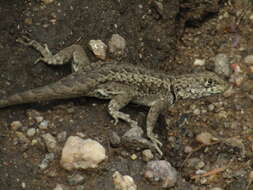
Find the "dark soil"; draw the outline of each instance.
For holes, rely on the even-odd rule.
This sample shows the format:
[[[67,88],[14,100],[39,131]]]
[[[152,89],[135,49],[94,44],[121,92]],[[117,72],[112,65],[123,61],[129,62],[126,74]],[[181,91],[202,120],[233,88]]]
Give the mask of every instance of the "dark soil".
[[[93,39],[100,39],[107,43],[112,34],[118,33],[126,39],[127,45],[126,55],[120,60],[173,74],[188,73],[214,69],[211,59],[218,53],[225,53],[232,59],[234,64],[241,64],[242,69],[249,80],[245,81],[241,86],[235,88],[237,92],[227,98],[222,95],[191,101],[178,102],[175,106],[167,111],[158,123],[156,131],[164,145],[162,150],[165,154],[162,159],[168,160],[186,181],[184,184],[178,184],[174,189],[187,189],[191,186],[203,190],[218,187],[230,190],[240,187],[244,190],[249,183],[248,176],[252,170],[253,114],[253,102],[248,95],[252,94],[252,74],[242,61],[244,56],[253,53],[253,43],[252,33],[253,21],[249,19],[249,15],[253,13],[251,4],[239,3],[235,1],[213,1],[197,0],[193,2],[185,0],[156,1],[150,0],[110,0],[56,0],[50,4],[46,5],[38,0],[34,1],[26,0],[0,0],[0,97],[47,84],[56,81],[70,73],[70,69],[68,65],[61,67],[54,67],[41,63],[34,65],[34,61],[40,56],[35,50],[17,43],[16,39],[24,35],[48,45],[50,50],[56,52],[74,43],[82,45],[87,52],[90,59],[96,61],[96,57],[88,50],[87,43]],[[151,184],[143,178],[142,173],[146,164],[141,158],[141,151],[131,150],[123,146],[115,148],[110,146],[110,137],[112,130],[121,135],[130,128],[121,121],[116,128],[106,110],[107,102],[90,98],[80,98],[68,100],[16,106],[0,110],[0,190],[10,189],[15,190],[23,189],[32,190],[39,189],[48,190],[54,189],[57,184],[64,184],[71,189],[78,188],[68,184],[67,177],[78,172],[85,176],[84,189],[113,189],[112,175],[115,170],[133,177],[139,189],[162,189],[159,185]],[[80,132],[104,145],[109,159],[94,170],[84,171],[67,172],[59,166],[60,155],[58,155],[45,171],[37,168],[47,152],[43,145],[27,146],[18,143],[16,132],[10,128],[10,123],[17,120],[23,122],[23,126],[19,131],[25,134],[28,127],[36,127],[35,123],[29,119],[29,113],[35,110],[51,123],[46,132],[56,135],[65,130],[68,136],[75,135]],[[211,171],[216,168],[227,167],[224,171],[215,173],[206,177],[206,181],[192,178],[196,170],[186,166],[187,161],[192,158],[198,158],[205,162],[204,170]],[[129,113],[145,130],[145,116],[147,112],[146,108],[131,105],[122,111]],[[208,132],[223,140],[208,146],[199,145],[194,136],[202,132]],[[193,66],[195,58],[207,60],[206,66]],[[186,146],[191,146],[195,150],[191,155],[184,151]],[[238,139],[237,143],[226,143],[230,137]],[[137,160],[129,159],[133,152],[138,156]],[[237,36],[241,36],[238,44],[234,45]],[[215,106],[214,111],[207,108],[211,104]],[[237,12],[246,10],[245,16]],[[35,138],[41,139],[41,134],[36,134]],[[108,59],[115,59],[110,54]],[[253,188],[252,184],[249,189]]]

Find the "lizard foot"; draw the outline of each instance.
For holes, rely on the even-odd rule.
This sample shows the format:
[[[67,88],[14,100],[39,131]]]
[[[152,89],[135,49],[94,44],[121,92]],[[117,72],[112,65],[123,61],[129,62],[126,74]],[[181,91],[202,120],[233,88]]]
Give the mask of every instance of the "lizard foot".
[[[48,44],[44,44],[44,46],[43,46],[38,42],[35,40],[33,40],[25,36],[22,36],[22,38],[19,38],[16,40],[17,42],[22,44],[26,46],[30,46],[36,49],[36,50],[43,56],[39,58],[33,63],[36,64],[41,61],[46,62],[51,59],[53,55],[52,54],[47,45]]]
[[[120,119],[121,119],[128,123],[132,128],[134,127],[138,127],[138,123],[135,121],[131,119],[129,115],[121,112],[114,112],[112,115],[112,116],[114,120],[114,125],[117,125],[119,120]]]
[[[163,155],[163,154],[160,148],[163,144],[158,140],[155,134],[151,134],[148,136],[151,141],[152,142],[154,147],[161,156]]]

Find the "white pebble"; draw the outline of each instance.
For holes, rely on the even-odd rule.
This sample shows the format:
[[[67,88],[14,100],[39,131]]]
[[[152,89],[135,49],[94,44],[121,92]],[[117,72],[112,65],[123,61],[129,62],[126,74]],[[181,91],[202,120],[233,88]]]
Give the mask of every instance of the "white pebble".
[[[84,140],[79,137],[75,136],[70,136],[67,140],[62,151],[61,160],[60,162],[61,166],[67,170],[80,169],[94,168],[98,167],[99,162],[100,163],[107,158],[104,147],[96,141],[89,139]]]
[[[109,47],[109,51],[115,55],[122,55],[126,46],[126,42],[124,38],[118,34],[113,34],[109,42],[108,43]]]
[[[90,50],[93,52],[96,57],[100,59],[105,60],[106,58],[107,45],[103,42],[100,40],[90,40],[88,45],[89,45]]]
[[[205,60],[203,59],[195,59],[195,60],[193,64],[195,66],[201,66],[205,65]]]
[[[207,145],[211,144],[212,138],[213,138],[212,134],[211,134],[207,132],[203,132],[201,133],[196,136],[196,140],[201,143],[205,145]]]
[[[16,130],[23,126],[23,124],[19,121],[13,121],[10,125],[13,130]]]
[[[29,128],[27,131],[27,136],[31,137],[35,135],[36,133],[36,129],[34,128]]]
[[[113,176],[112,176],[114,184],[116,190],[137,190],[137,187],[132,177],[127,175],[123,176],[117,171],[115,172],[114,172]]]
[[[247,64],[253,64],[253,55],[249,55],[244,58],[244,62]]]

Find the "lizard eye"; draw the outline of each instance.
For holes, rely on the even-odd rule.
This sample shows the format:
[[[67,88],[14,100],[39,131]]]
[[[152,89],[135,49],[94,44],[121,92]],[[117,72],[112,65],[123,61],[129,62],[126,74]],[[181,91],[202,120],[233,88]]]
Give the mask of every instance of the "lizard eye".
[[[205,86],[207,86],[208,87],[213,85],[214,83],[215,82],[211,79],[207,79],[205,82]]]

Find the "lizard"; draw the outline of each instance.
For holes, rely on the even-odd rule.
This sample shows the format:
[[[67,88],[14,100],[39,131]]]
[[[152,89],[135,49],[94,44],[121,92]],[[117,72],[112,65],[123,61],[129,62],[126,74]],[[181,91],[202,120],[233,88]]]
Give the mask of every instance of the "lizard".
[[[150,107],[147,115],[146,124],[146,130],[147,136],[158,152],[162,155],[160,148],[162,145],[157,136],[153,131],[159,115],[165,109],[171,106],[181,99],[196,99],[216,94],[223,93],[228,87],[228,83],[214,73],[209,71],[198,73],[186,74],[175,76],[141,67],[136,66],[131,64],[101,61],[95,62],[90,62],[83,48],[79,45],[74,44],[64,49],[53,55],[45,43],[44,47],[38,42],[27,37],[17,39],[18,42],[36,49],[42,56],[34,62],[42,61],[50,65],[62,65],[71,62],[72,73],[58,81],[51,84],[22,92],[0,99],[0,108],[4,108],[9,106],[58,99],[65,99],[85,96],[88,97],[94,97],[102,99],[109,99],[108,110],[116,125],[120,119],[126,122],[133,128],[138,126],[137,122],[131,119],[129,115],[119,111],[129,103],[133,103]]]

